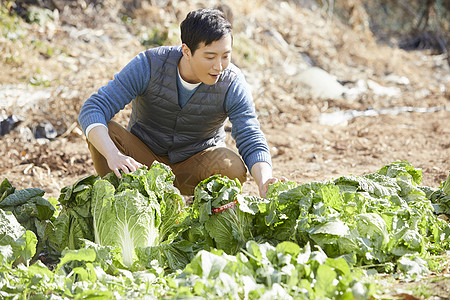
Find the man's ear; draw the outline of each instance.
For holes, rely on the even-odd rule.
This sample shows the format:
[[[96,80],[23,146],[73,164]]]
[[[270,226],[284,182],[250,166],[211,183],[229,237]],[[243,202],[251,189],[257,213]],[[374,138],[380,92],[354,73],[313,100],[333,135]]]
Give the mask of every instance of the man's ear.
[[[189,59],[192,55],[190,48],[185,44],[182,44],[182,53],[185,58]]]

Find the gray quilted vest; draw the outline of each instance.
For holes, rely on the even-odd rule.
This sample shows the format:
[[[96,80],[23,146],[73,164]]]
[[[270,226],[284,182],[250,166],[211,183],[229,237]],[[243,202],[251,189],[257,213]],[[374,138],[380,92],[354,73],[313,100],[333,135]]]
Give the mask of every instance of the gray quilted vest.
[[[181,108],[178,101],[177,74],[177,65],[182,56],[181,47],[160,47],[148,50],[145,53],[150,64],[151,76],[149,84],[144,94],[140,95],[133,101],[132,112],[128,128],[131,132],[139,138],[156,154],[162,156],[168,156],[171,163],[180,162],[203,150],[216,145],[224,145],[225,135],[224,127],[227,116],[224,106],[225,96],[232,82],[240,70],[232,64],[224,70],[218,81],[213,85],[200,84],[185,106]]]

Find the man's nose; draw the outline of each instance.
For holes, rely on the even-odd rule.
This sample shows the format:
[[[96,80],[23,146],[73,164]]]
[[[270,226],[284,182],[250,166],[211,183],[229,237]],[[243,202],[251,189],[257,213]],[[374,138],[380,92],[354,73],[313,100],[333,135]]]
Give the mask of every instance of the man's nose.
[[[215,71],[216,70],[221,72],[223,69],[222,59],[218,59],[215,63],[213,67]]]

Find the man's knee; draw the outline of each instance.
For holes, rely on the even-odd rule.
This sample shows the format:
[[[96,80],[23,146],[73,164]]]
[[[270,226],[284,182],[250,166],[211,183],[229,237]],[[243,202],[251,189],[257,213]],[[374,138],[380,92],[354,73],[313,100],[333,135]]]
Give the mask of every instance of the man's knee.
[[[217,148],[213,151],[217,152],[213,156],[211,162],[212,166],[211,170],[216,173],[227,177],[233,179],[237,178],[241,183],[245,183],[247,176],[247,170],[243,161],[239,155],[233,151],[227,148]]]
[[[196,186],[202,181],[213,175],[218,175],[225,176],[231,179],[237,178],[243,184],[247,178],[247,170],[244,163],[239,155],[235,152],[224,147],[220,147],[218,148],[211,148],[199,153],[187,160],[178,164],[172,165],[175,176],[175,186],[180,189],[183,195],[192,195]]]

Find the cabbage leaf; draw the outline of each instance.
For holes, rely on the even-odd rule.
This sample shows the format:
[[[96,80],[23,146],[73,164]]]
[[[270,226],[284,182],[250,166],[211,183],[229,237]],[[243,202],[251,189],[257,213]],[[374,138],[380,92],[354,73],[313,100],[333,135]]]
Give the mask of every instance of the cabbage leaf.
[[[146,197],[140,193],[137,189],[126,189],[116,193],[113,185],[105,180],[100,180],[95,183],[93,188],[92,207],[93,222],[95,242],[100,245],[105,246],[118,246],[122,249],[123,262],[128,268],[132,267],[135,256],[135,248],[140,247],[155,246],[159,239],[158,228],[161,219],[159,209],[159,205],[154,194],[153,197]]]

